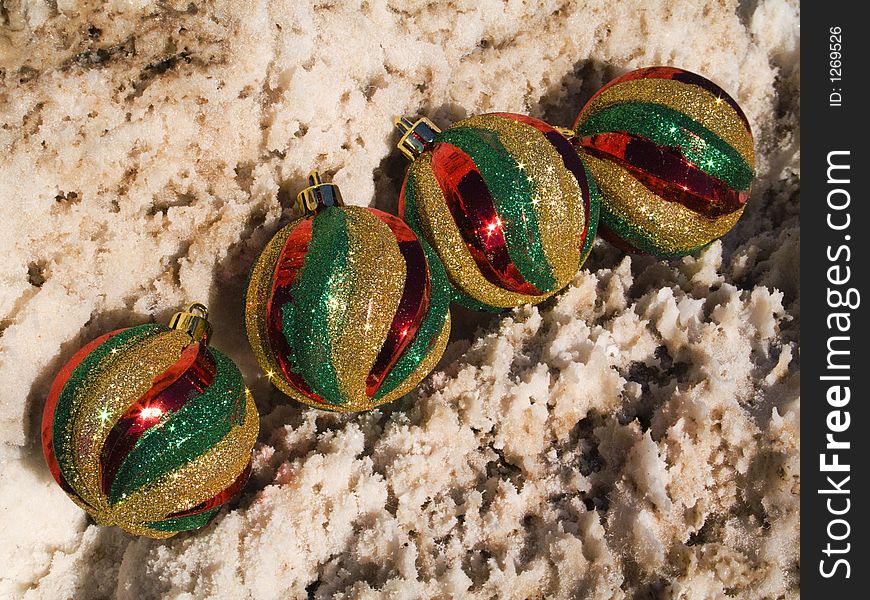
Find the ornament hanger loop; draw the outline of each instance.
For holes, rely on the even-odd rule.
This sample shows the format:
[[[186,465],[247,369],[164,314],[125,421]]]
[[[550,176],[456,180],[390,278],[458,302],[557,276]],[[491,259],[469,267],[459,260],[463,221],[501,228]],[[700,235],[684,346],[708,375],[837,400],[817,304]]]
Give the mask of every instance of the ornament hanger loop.
[[[569,141],[573,143],[577,140],[577,135],[575,131],[569,128],[557,126],[554,126],[554,128],[557,131]]]
[[[203,304],[198,302],[193,302],[195,303],[190,304],[186,310],[186,312],[193,313],[198,313],[203,319],[207,319],[208,315],[208,311],[207,307]]]
[[[413,120],[408,117],[402,117],[394,119],[394,124],[402,135],[397,145],[400,151],[410,160],[414,160],[434,143],[436,135],[442,131],[428,119],[424,117]]]
[[[313,214],[322,208],[335,206],[339,207],[344,205],[341,193],[337,185],[332,183],[324,183],[319,172],[312,170],[309,176],[309,186],[302,190],[297,196],[297,201],[305,215]]]

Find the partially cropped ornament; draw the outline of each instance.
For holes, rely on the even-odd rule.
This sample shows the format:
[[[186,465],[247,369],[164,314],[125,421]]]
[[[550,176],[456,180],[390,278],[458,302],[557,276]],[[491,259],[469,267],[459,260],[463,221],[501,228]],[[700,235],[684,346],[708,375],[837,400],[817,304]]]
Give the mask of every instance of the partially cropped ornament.
[[[43,412],[42,441],[45,458],[55,480],[72,500],[103,525],[116,525],[131,533],[160,539],[203,526],[244,486],[250,473],[252,449],[258,433],[259,419],[256,407],[237,367],[227,357],[207,345],[210,331],[205,307],[197,304],[175,315],[168,326],[148,324],[107,333],[81,348],[58,373],[50,389]]]
[[[246,297],[246,322],[249,341],[265,373],[280,390],[296,400],[323,409],[344,412],[366,410],[398,398],[414,388],[435,366],[446,348],[450,327],[448,307],[450,296],[443,269],[431,249],[398,218],[376,209],[343,205],[338,188],[312,173],[309,186],[298,195],[305,214],[277,232],[253,265]]]
[[[623,250],[677,258],[691,253],[727,233],[736,223],[743,211],[754,175],[753,139],[747,118],[734,100],[715,84],[696,74],[672,67],[651,67],[630,72],[608,83],[592,97],[579,114],[575,127],[583,160],[601,191],[601,235]]]
[[[398,146],[411,161],[400,198],[400,213],[413,230],[430,243],[443,263],[454,292],[454,299],[471,308],[494,310],[543,301],[566,286],[590,253],[598,221],[597,191],[565,133],[535,118],[509,113],[492,113],[461,120],[442,132],[426,119],[413,120],[405,118],[396,122],[403,135]]]

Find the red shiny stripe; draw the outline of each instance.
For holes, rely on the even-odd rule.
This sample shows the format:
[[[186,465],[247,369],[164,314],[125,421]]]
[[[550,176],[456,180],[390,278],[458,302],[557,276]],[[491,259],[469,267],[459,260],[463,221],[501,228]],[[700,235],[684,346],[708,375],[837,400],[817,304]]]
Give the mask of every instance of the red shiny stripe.
[[[634,70],[610,81],[593,95],[587,103],[587,105],[609,88],[621,83],[641,79],[670,79],[690,85],[696,85],[704,89],[713,95],[723,100],[734,109],[751,135],[751,128],[747,118],[738,104],[727,92],[711,81],[695,73],[674,67],[656,66]],[[580,115],[574,125],[575,130],[580,120]],[[583,111],[579,112],[582,116]]]
[[[679,151],[660,145],[641,137],[621,132],[608,132],[585,137],[580,140],[581,146],[592,155],[601,158],[611,160],[626,170],[652,192],[668,201],[675,201],[699,214],[712,218],[731,213],[743,206],[748,197],[748,190],[738,192],[722,181],[709,175],[684,158]]]
[[[400,301],[384,343],[367,378],[366,385],[366,392],[369,397],[374,395],[391,369],[414,338],[429,307],[430,284],[428,268],[424,251],[413,231],[399,218],[375,209],[368,209],[389,227],[395,236],[406,265],[406,274],[403,291]]]
[[[187,510],[168,515],[164,520],[190,516],[210,510],[220,506],[224,504],[239,492],[244,487],[248,480],[251,472],[252,466],[250,460],[246,467],[234,481],[231,485],[226,488],[210,499]]]
[[[62,368],[56,376],[52,384],[46,399],[44,407],[41,428],[41,434],[43,451],[46,462],[52,475],[62,489],[68,493],[76,495],[63,476],[53,449],[53,433],[54,415],[59,397],[73,370],[94,350],[112,337],[126,330],[120,329],[103,335],[91,341],[76,352],[73,356]]]
[[[290,286],[294,284],[299,273],[304,263],[304,258],[308,250],[312,234],[313,222],[313,217],[306,217],[298,223],[287,237],[276,265],[273,280],[273,288]]]
[[[432,149],[432,169],[453,218],[464,241],[483,276],[492,283],[504,289],[525,295],[537,295],[541,293],[535,286],[525,281],[509,256],[502,226],[489,190],[471,158],[460,149],[446,142],[440,142]]]
[[[201,394],[213,381],[216,371],[215,363],[205,344],[199,342],[189,344],[182,352],[180,358],[168,369],[153,379],[151,388],[129,407],[110,431],[101,452],[101,486],[104,493],[108,495],[113,481],[122,463],[144,433],[165,421],[167,415],[176,412],[193,398]]]
[[[269,342],[272,352],[281,370],[281,375],[298,391],[315,402],[326,404],[326,401],[312,391],[310,387],[301,376],[294,372],[289,360],[291,349],[284,334],[282,308],[285,304],[292,301],[291,289],[301,270],[310,244],[314,217],[306,217],[298,223],[286,240],[275,267],[272,289],[266,307],[268,321],[267,326]]]

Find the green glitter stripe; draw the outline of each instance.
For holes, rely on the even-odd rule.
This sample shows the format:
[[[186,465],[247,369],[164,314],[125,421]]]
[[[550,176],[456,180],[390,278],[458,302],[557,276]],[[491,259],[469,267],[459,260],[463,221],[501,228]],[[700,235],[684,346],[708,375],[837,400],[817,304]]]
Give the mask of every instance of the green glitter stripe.
[[[308,384],[314,392],[332,404],[345,404],[347,400],[339,385],[337,373],[332,361],[329,315],[329,303],[344,286],[348,268],[349,240],[347,214],[339,208],[330,207],[321,210],[313,220],[311,240],[298,277],[291,290],[293,300],[282,307],[282,327],[291,351],[290,359],[293,363],[295,370]]]
[[[434,250],[424,239],[418,238],[423,249],[429,266],[430,280],[430,301],[428,309],[412,342],[407,346],[374,395],[376,401],[391,392],[411,375],[422,361],[427,357],[444,326],[451,298],[450,287],[445,269]]]
[[[175,470],[206,452],[227,435],[232,427],[243,423],[245,414],[245,386],[240,372],[231,360],[218,351],[210,349],[215,359],[217,373],[212,383],[202,394],[190,399],[177,412],[167,415],[161,423],[144,432],[122,463],[112,483],[108,499],[110,504],[115,504],[127,495],[162,476]]]
[[[589,201],[590,205],[589,216],[589,224],[586,237],[581,252],[578,269],[583,266],[591,251],[596,237],[600,213],[600,190],[584,162],[583,166],[588,184],[590,196]]]
[[[557,283],[541,242],[537,211],[531,201],[536,191],[532,183],[519,167],[515,159],[502,145],[496,132],[487,129],[467,127],[456,127],[445,130],[438,135],[437,140],[452,144],[467,154],[473,161],[490,193],[496,212],[502,220],[508,254],[523,278],[543,292],[551,291]]]
[[[662,105],[651,103],[634,102],[616,104],[595,113],[580,124],[579,131],[580,136],[619,131],[644,137],[659,145],[679,148],[685,157],[706,174],[724,181],[736,190],[748,190],[753,178],[753,170],[736,150],[711,131],[682,113]]]
[[[78,481],[72,445],[72,426],[75,414],[80,404],[79,390],[113,364],[113,358],[120,358],[125,350],[151,337],[167,331],[167,327],[156,324],[145,324],[127,329],[111,337],[88,354],[71,373],[59,396],[54,415],[53,432],[53,446],[58,463],[65,480],[75,489]]]
[[[606,227],[623,239],[636,249],[651,255],[666,258],[678,258],[692,253],[710,244],[703,244],[697,247],[676,252],[668,253],[662,251],[661,247],[656,244],[654,239],[650,238],[645,231],[627,222],[611,211],[604,211],[601,216],[601,220]]]
[[[198,529],[208,524],[217,513],[221,507],[216,507],[200,513],[176,518],[167,519],[160,521],[146,523],[146,526],[154,530],[164,532],[177,532]]]

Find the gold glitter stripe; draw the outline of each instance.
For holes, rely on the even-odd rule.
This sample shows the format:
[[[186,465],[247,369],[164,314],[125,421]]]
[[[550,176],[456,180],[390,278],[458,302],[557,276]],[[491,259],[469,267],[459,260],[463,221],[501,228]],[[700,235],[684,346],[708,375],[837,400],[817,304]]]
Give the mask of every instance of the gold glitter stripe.
[[[406,266],[394,234],[386,224],[368,210],[358,207],[344,207],[347,217],[348,253],[346,258],[347,280],[338,284],[339,292],[329,300],[337,305],[330,308],[329,338],[332,342],[331,355],[339,386],[349,403],[336,408],[342,410],[358,410],[355,406],[368,404],[371,400],[366,393],[366,379],[385,341],[400,302],[406,277]]]
[[[655,245],[667,254],[685,254],[722,236],[732,228],[743,212],[743,207],[732,213],[710,219],[692,211],[679,203],[666,201],[652,192],[619,165],[584,154],[586,164],[600,188],[602,209],[612,213],[655,239]]]
[[[450,314],[448,313],[441,331],[435,343],[430,351],[413,372],[409,375],[405,381],[379,401],[378,404],[389,402],[399,398],[414,389],[435,367],[441,358],[447,345],[449,338],[451,326],[450,319]]]
[[[728,104],[700,86],[692,85],[675,80],[654,78],[632,80],[617,84],[607,89],[589,103],[583,110],[579,118],[581,122],[593,114],[612,105],[625,102],[647,102],[661,104],[685,114],[711,131],[736,150],[752,169],[755,159],[752,136],[735,110]]]
[[[122,524],[117,523],[112,520],[113,517],[108,512],[103,512],[98,515],[93,515],[98,524],[104,526],[116,526],[133,535],[148,537],[154,539],[167,539],[177,534],[179,532],[171,531],[162,531],[151,528],[143,524],[131,522],[126,522]]]
[[[123,414],[143,395],[152,387],[153,378],[162,373],[178,361],[183,350],[193,340],[183,331],[166,330],[119,353],[111,368],[103,370],[92,379],[87,379],[80,389],[82,400],[73,423],[73,446],[76,450],[74,458],[77,470],[81,473],[80,484],[77,488],[83,499],[99,510],[107,505],[107,500],[102,492],[100,482],[100,454],[108,434]]]
[[[492,306],[510,308],[526,303],[536,303],[544,300],[550,295],[532,296],[517,293],[500,288],[487,280],[479,270],[460,233],[447,205],[445,198],[432,170],[431,163],[432,157],[430,152],[422,153],[412,164],[414,189],[421,226],[427,239],[435,249],[442,261],[451,283],[476,300]]]
[[[581,250],[579,242],[584,223],[584,208],[581,188],[573,175],[564,165],[563,159],[542,132],[528,124],[493,115],[479,115],[458,122],[454,127],[464,126],[482,128],[496,133],[501,143],[521,166],[535,191],[535,195],[532,199],[538,218],[538,229],[543,249],[557,282],[554,291],[562,288],[572,279],[578,270]],[[577,244],[570,244],[568,240],[577,240]]]
[[[213,497],[231,485],[245,468],[251,458],[251,452],[259,431],[259,418],[252,395],[246,390],[244,423],[231,429],[227,436],[206,452],[173,472],[163,475],[152,484],[135,491],[103,514],[109,521],[126,529],[132,525],[162,520],[171,514],[189,509]],[[144,533],[153,537],[153,533]]]
[[[272,374],[269,378],[281,391],[295,399],[307,403],[312,403],[279,376],[281,368],[273,353],[269,342],[267,305],[272,286],[272,280],[275,268],[287,239],[302,219],[296,219],[276,233],[258,257],[252,269],[246,294],[245,320],[248,339],[252,349],[263,371],[267,374]]]

